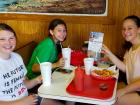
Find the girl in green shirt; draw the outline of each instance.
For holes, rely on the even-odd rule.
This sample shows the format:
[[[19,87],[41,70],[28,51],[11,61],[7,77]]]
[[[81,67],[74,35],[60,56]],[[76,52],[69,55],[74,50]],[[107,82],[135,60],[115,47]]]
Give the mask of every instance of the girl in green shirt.
[[[58,61],[58,54],[59,52],[57,48],[57,45],[59,45],[65,40],[67,33],[67,27],[64,21],[60,19],[55,19],[50,23],[49,27],[48,32],[49,30],[49,36],[41,42],[39,44],[35,49],[33,53],[29,63],[27,67],[28,71],[28,73],[27,74],[29,79],[32,79],[38,76],[39,74],[40,76],[40,67],[38,62],[36,58],[37,56],[39,60],[41,62],[51,62],[52,64],[52,68],[59,67],[63,67],[64,65],[64,59],[62,58],[61,57]]]

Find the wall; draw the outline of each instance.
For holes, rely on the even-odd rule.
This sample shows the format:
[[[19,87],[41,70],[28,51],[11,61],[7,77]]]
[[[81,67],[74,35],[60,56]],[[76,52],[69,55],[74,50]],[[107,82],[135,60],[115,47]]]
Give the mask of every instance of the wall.
[[[83,41],[88,40],[88,36],[91,31],[100,31],[105,33],[104,42],[114,53],[120,56],[124,55],[123,54],[123,50],[121,48],[123,40],[121,33],[121,27],[122,19],[127,16],[133,14],[140,16],[139,9],[140,11],[140,0],[109,0],[109,5],[108,16],[104,16],[100,17],[96,16],[61,16],[41,15],[37,15],[31,14],[33,15],[25,14],[27,15],[21,14],[0,14],[0,22],[4,22],[12,26],[15,30],[17,34],[18,39],[18,43],[17,48],[26,44],[31,41],[34,41],[39,42],[44,39],[47,35],[47,30],[48,24],[52,19],[56,18],[60,18],[64,20],[67,24],[68,28],[68,35],[67,39],[64,44],[67,46],[69,45],[74,49],[78,49],[82,46]]]

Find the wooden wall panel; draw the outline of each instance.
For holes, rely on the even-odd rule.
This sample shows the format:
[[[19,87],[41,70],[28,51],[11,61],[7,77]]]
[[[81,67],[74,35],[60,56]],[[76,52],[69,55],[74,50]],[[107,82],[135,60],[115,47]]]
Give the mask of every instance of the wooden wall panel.
[[[63,16],[43,15],[38,15],[34,14],[30,15],[29,14],[23,15],[25,14],[0,14],[0,22],[4,22],[12,26],[16,32],[17,34],[18,39],[18,43],[17,48],[24,45],[33,40],[37,42],[39,42],[44,39],[47,35],[48,31],[47,32],[48,25],[51,20],[55,18],[60,18],[64,20],[67,24],[68,30],[68,35],[66,40],[64,44],[66,46],[70,45],[71,48],[76,49],[80,49],[82,45],[85,40],[88,40],[89,34],[92,31],[97,31],[104,32],[105,36],[104,37],[104,43],[116,54],[120,56],[122,56],[124,51],[122,49],[123,38],[121,34],[121,30],[122,20],[126,16],[134,14],[140,16],[140,11],[139,13],[140,7],[140,0],[109,0],[109,3],[108,16],[100,16],[102,17],[96,16]]]

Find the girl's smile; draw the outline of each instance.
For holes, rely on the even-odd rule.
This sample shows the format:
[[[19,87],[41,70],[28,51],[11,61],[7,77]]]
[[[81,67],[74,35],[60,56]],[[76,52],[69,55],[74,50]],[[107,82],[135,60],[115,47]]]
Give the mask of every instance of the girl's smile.
[[[60,41],[61,42],[65,40],[67,32],[65,26],[62,24],[58,25],[53,29],[55,30],[50,30],[50,32],[53,37],[55,41],[55,42]]]
[[[122,34],[126,41],[128,41],[134,44],[135,44],[137,39],[139,39],[139,36],[140,28],[138,28],[134,21],[130,19],[128,19],[124,21],[123,25]]]
[[[14,35],[15,34],[9,31],[4,30],[0,30],[0,57],[5,58],[9,57],[11,52],[13,51],[16,45],[16,39]]]

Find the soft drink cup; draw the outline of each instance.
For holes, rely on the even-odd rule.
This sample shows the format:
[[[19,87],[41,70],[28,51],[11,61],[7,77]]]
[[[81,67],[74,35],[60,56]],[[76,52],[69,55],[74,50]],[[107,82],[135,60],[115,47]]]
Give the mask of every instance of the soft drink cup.
[[[65,68],[69,69],[70,67],[71,55],[71,49],[69,48],[62,48],[62,55],[64,59],[65,62],[64,67]]]
[[[86,75],[90,75],[92,67],[93,67],[94,58],[84,58],[84,63],[85,71]]]
[[[52,64],[49,62],[44,62],[40,64],[41,73],[43,80],[43,85],[46,86],[50,86],[51,84],[51,74]]]

